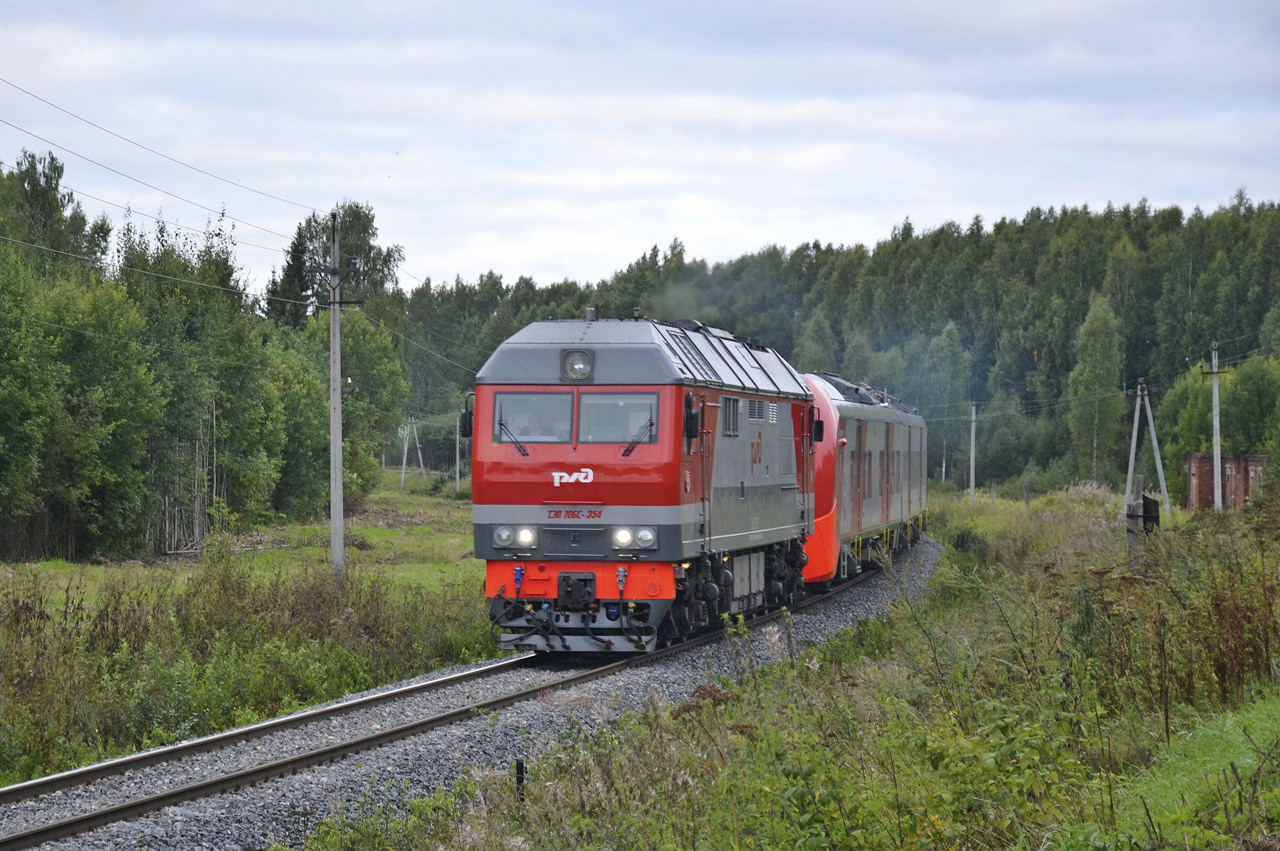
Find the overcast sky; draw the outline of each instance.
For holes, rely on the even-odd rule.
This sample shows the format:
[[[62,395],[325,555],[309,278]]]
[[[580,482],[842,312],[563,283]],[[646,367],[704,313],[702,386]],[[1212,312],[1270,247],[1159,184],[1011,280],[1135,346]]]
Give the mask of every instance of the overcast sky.
[[[404,246],[403,288],[496,271],[510,284],[522,273],[542,283],[603,280],[649,249],[680,238],[689,255],[720,263],[774,243],[788,248],[807,241],[875,245],[908,216],[918,229],[1020,216],[1031,206],[1138,203],[1213,210],[1243,186],[1253,200],[1280,201],[1280,4],[1274,0],[1111,2],[838,2],[408,2],[210,3],[0,0],[0,79],[0,161],[11,165],[22,149],[56,153],[86,211],[122,222],[119,206],[203,229],[213,208],[236,218],[237,255],[250,290],[260,292],[302,217],[347,198],[373,206],[382,243]],[[199,169],[286,201],[268,198],[162,159],[78,119],[86,120]]]

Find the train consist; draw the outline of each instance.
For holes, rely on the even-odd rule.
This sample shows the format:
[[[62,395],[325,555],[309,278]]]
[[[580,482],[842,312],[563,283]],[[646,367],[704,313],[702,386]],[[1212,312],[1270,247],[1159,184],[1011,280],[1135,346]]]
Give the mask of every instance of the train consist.
[[[927,431],[922,417],[883,393],[824,374],[800,375],[774,350],[693,321],[596,320],[589,310],[586,320],[534,322],[500,345],[477,375],[474,410],[463,411],[463,432],[473,436],[474,555],[487,561],[486,589],[492,621],[505,647],[542,651],[645,652],[717,624],[723,615],[749,615],[778,607],[859,571],[867,561],[912,539],[924,527]]]

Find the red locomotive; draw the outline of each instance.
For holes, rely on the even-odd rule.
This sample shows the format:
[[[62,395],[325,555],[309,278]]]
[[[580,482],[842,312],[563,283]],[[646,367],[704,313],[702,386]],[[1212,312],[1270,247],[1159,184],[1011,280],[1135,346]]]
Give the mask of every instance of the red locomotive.
[[[830,582],[858,569],[875,544],[886,547],[906,540],[920,529],[925,507],[923,420],[883,394],[826,375],[802,376],[773,350],[692,321],[595,320],[589,310],[587,320],[532,323],[499,346],[477,375],[475,410],[464,412],[464,433],[473,433],[474,555],[487,561],[486,596],[503,646],[544,651],[648,651],[719,622],[722,614],[750,614],[781,606],[805,593],[806,584]]]

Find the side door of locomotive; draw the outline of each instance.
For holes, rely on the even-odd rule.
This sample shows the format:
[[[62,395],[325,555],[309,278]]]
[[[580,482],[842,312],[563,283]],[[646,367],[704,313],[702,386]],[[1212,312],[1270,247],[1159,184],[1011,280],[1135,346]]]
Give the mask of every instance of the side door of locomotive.
[[[701,541],[699,549],[704,552],[709,550],[709,544],[712,533],[711,526],[710,484],[711,476],[709,460],[712,450],[710,442],[713,436],[708,425],[709,411],[706,395],[693,388],[682,394],[681,417],[681,451],[680,504],[687,506],[697,505],[696,529],[685,535],[687,548],[695,541]]]

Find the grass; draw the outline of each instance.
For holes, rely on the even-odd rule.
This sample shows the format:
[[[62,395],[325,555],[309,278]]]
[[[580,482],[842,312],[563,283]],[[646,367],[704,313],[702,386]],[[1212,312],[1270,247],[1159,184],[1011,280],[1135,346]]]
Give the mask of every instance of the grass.
[[[0,752],[0,785],[267,717],[453,663],[492,656],[499,651],[489,638],[482,587],[483,565],[471,558],[469,504],[447,497],[385,486],[348,528],[345,581],[335,584],[329,565],[327,525],[282,526],[239,536],[211,534],[201,558],[144,563],[73,565],[60,562],[4,566],[0,571]]]
[[[1275,559],[1280,501],[1274,493],[1247,515],[1185,517],[1150,542],[1137,565],[1130,569],[1118,497],[1095,487],[1075,487],[1032,503],[937,499],[932,512],[934,534],[948,545],[925,600],[900,602],[883,618],[859,624],[827,643],[763,668],[743,667],[739,677],[704,683],[688,704],[650,708],[596,735],[583,735],[532,761],[523,801],[508,774],[485,772],[399,810],[371,807],[352,820],[328,822],[311,840],[311,849],[572,847],[588,849],[780,848],[865,849],[999,848],[1130,849],[1257,847],[1280,826],[1280,694],[1274,681],[1280,637]]]
[[[360,512],[347,518],[347,563],[374,565],[384,570],[389,577],[430,588],[439,588],[443,582],[483,581],[484,565],[471,557],[471,513],[468,489],[456,499],[451,479],[445,489],[417,477],[409,477],[401,491],[398,474],[387,472]],[[327,520],[259,530],[238,544],[248,547],[257,544],[260,548],[239,553],[250,565],[273,569],[329,558],[329,526]]]
[[[1136,775],[1120,789],[1117,817],[1118,833],[1137,837],[1144,836],[1148,829],[1148,813],[1162,814],[1164,822],[1175,823],[1184,819],[1187,803],[1216,793],[1221,789],[1224,775],[1234,778],[1237,772],[1246,778],[1257,771],[1265,762],[1258,748],[1268,749],[1280,741],[1280,690],[1270,687],[1259,692],[1255,700],[1241,710],[1186,718],[1187,727],[1173,738],[1168,748],[1160,752],[1151,766]]]
[[[456,499],[451,478],[445,487],[417,476],[407,477],[405,489],[400,490],[398,474],[387,472],[360,512],[347,518],[348,563],[381,567],[389,578],[435,590],[451,583],[483,582],[484,565],[471,557],[471,514],[468,488]],[[258,529],[231,541],[238,561],[256,573],[269,574],[329,560],[329,527],[327,522],[286,524]],[[76,563],[55,559],[24,565],[0,564],[0,575],[11,575],[17,569],[33,569],[54,587],[75,586],[86,603],[96,603],[99,589],[106,584],[160,570],[169,572],[180,581],[191,574],[199,561],[197,556],[178,556],[145,563],[141,561]]]

